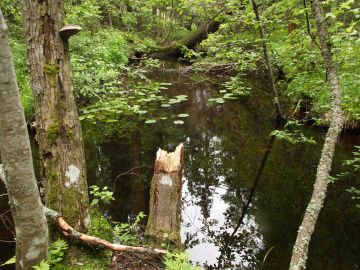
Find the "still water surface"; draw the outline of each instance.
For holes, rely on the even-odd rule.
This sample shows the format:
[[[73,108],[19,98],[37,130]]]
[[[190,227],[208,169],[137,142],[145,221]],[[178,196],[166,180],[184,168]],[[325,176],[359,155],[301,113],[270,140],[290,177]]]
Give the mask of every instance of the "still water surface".
[[[209,77],[183,73],[175,66],[155,70],[150,76],[159,82],[171,82],[172,86],[163,93],[169,97],[185,94],[189,100],[165,109],[156,109],[152,113],[161,113],[169,118],[155,124],[147,125],[142,122],[120,124],[110,129],[99,127],[84,127],[89,178],[90,184],[113,186],[116,200],[105,210],[108,216],[117,221],[127,221],[141,211],[148,213],[149,189],[156,150],[160,147],[170,151],[183,141],[185,145],[185,165],[182,204],[182,217],[181,236],[193,262],[217,267],[220,252],[227,255],[221,258],[221,269],[288,269],[292,247],[296,237],[296,232],[310,197],[322,144],[325,134],[324,130],[307,127],[305,133],[318,141],[316,145],[293,145],[280,141],[274,142],[254,194],[242,222],[234,237],[230,237],[246,203],[269,142],[269,135],[274,128],[270,116],[273,112],[270,93],[264,90],[266,84],[263,80],[247,79],[245,83],[252,88],[253,95],[249,98],[209,107],[207,100],[217,94],[226,79],[223,75]],[[359,184],[359,175],[352,175],[330,186],[329,194],[311,243],[308,269],[358,269],[360,262],[360,212],[346,189]],[[360,135],[342,135],[338,143],[338,149],[334,164],[334,171],[340,171],[341,160],[350,158],[355,145],[360,145]],[[175,115],[185,113],[190,114],[183,125],[174,125]]]

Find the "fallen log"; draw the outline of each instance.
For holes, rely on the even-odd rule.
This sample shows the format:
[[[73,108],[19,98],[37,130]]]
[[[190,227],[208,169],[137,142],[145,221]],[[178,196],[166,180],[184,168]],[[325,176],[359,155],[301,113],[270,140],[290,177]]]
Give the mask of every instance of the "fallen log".
[[[81,233],[76,230],[69,225],[58,212],[55,211],[44,206],[44,211],[46,216],[50,218],[58,227],[65,236],[77,239],[89,245],[93,245],[102,247],[113,251],[120,252],[128,252],[145,253],[159,255],[163,255],[167,254],[167,250],[157,249],[153,249],[148,247],[128,246],[119,244],[111,243],[105,240],[96,237]]]
[[[184,46],[189,49],[194,49],[196,45],[200,43],[203,40],[207,38],[208,34],[213,33],[217,31],[222,21],[215,19],[207,22],[202,25],[193,33],[181,39],[174,44],[166,46],[148,54],[149,58],[162,59],[177,58],[183,55],[181,50]]]

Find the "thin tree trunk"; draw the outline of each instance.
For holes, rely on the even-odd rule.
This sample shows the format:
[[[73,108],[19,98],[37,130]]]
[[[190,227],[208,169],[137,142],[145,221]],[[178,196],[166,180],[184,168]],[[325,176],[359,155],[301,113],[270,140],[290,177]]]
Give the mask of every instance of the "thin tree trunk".
[[[0,9],[0,147],[1,159],[4,165],[0,167],[0,177],[6,185],[16,232],[16,269],[30,269],[41,261],[47,259],[48,229],[34,173],[32,156],[23,109],[21,103],[9,44],[7,28]]]
[[[325,139],[318,168],[312,196],[307,208],[301,225],[299,228],[297,238],[293,250],[290,266],[290,270],[301,270],[306,269],[306,264],[308,253],[309,242],[314,231],[317,220],[325,199],[327,190],[329,173],[330,172],[337,139],[342,129],[344,121],[343,113],[341,107],[341,92],[340,85],[336,70],[333,64],[332,59],[331,49],[329,45],[330,37],[326,27],[324,15],[320,0],[312,0],[312,9],[315,17],[322,55],[323,55],[324,63],[330,83],[332,104],[331,107],[331,123]]]
[[[67,36],[64,31],[60,36],[60,31],[63,25],[62,17],[63,11],[63,0],[45,0],[41,1],[23,0],[23,13],[27,43],[27,49],[35,107],[37,126],[37,139],[39,144],[42,167],[41,174],[45,189],[45,200],[47,206],[54,209],[63,214],[70,224],[80,231],[86,231],[90,225],[89,206],[84,151],[81,128],[78,116],[74,95]]]
[[[107,13],[108,15],[108,21],[109,27],[113,28],[111,27],[113,27],[112,15],[110,10],[109,9]]]
[[[262,42],[263,52],[267,68],[267,71],[269,79],[270,86],[273,93],[275,108],[276,106],[277,117],[280,119],[285,119],[285,117],[284,117],[280,106],[278,93],[275,84],[274,76],[273,75],[273,71],[270,59],[268,52],[266,41],[266,37],[265,33],[260,16],[257,3],[256,4],[256,0],[251,0],[253,8],[254,13],[259,26],[259,32]]]

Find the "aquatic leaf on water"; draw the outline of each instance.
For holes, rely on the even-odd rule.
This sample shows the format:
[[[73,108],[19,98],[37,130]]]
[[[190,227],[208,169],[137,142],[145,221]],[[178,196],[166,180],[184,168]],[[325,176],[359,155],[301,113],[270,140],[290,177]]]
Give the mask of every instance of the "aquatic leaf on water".
[[[231,93],[226,93],[223,97],[223,98],[228,99],[233,98],[233,94]]]
[[[176,120],[175,119],[174,124],[180,125],[184,124],[184,121],[182,120]]]
[[[179,100],[183,100],[181,101],[186,100],[187,100],[188,96],[186,95],[178,95],[175,97]]]
[[[153,119],[148,119],[150,120],[146,120],[145,123],[146,124],[152,124],[157,122],[157,120]]]
[[[189,117],[189,114],[178,114],[178,117],[183,118]]]
[[[175,104],[181,102],[181,100],[175,99],[170,99],[169,102],[169,104]]]
[[[144,114],[148,112],[145,110],[139,110],[135,112],[139,114]]]

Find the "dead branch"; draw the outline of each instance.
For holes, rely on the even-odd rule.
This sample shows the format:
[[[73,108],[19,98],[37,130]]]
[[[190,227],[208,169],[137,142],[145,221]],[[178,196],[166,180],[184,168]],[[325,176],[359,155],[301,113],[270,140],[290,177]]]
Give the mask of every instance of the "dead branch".
[[[65,236],[77,239],[89,245],[101,246],[102,247],[113,251],[122,252],[127,252],[146,253],[150,254],[163,255],[167,254],[167,250],[155,249],[145,247],[129,246],[111,243],[105,240],[96,237],[81,233],[76,230],[69,225],[58,212],[55,211],[44,206],[44,211],[46,216],[50,218],[58,227]]]

